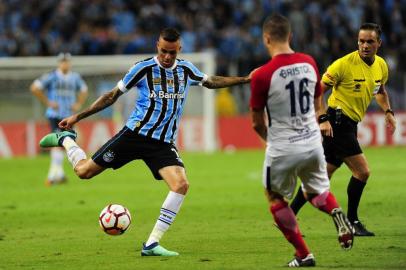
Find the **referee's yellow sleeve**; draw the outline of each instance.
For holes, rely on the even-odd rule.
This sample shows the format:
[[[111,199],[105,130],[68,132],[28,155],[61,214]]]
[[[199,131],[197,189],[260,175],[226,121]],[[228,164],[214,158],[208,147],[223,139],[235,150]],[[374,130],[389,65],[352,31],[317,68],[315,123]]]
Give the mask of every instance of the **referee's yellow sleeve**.
[[[339,83],[341,76],[342,78],[342,63],[341,58],[335,61],[328,67],[326,72],[323,74],[322,78],[322,82],[327,85],[330,86],[334,86],[338,81]]]

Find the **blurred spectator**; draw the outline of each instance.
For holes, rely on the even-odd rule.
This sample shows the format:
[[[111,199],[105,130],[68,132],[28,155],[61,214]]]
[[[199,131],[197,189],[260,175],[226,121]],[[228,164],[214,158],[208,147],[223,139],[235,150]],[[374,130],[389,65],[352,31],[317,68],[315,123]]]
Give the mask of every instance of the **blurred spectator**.
[[[406,72],[406,61],[398,61],[406,56],[406,0],[307,0],[181,0],[176,1],[158,0],[132,1],[128,0],[1,0],[0,5],[0,57],[13,56],[54,55],[60,51],[69,51],[76,55],[131,54],[155,52],[155,33],[164,27],[172,26],[180,29],[184,40],[184,52],[198,52],[212,50],[217,51],[217,65],[219,74],[238,73],[233,75],[243,74],[268,60],[262,44],[261,25],[265,17],[273,12],[279,12],[290,18],[293,30],[292,48],[313,54],[322,73],[330,62],[357,48],[353,41],[361,23],[366,21],[382,24],[384,48],[379,53],[386,57],[389,53],[399,72]],[[237,70],[230,68],[231,65],[237,66]]]

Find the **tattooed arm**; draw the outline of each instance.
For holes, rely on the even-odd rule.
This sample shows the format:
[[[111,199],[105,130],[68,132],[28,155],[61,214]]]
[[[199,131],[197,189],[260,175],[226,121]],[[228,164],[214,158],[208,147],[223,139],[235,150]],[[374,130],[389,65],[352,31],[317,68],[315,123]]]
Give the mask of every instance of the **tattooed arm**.
[[[203,83],[203,87],[204,86],[211,89],[221,88],[235,85],[249,83],[251,79],[251,73],[249,76],[243,77],[231,77],[215,76],[211,76]]]
[[[71,129],[75,123],[79,122],[80,120],[85,118],[96,113],[113,104],[114,102],[124,93],[117,88],[119,87],[114,87],[110,92],[106,93],[98,98],[95,102],[81,112],[68,117],[64,119],[59,123],[59,127],[62,129]]]

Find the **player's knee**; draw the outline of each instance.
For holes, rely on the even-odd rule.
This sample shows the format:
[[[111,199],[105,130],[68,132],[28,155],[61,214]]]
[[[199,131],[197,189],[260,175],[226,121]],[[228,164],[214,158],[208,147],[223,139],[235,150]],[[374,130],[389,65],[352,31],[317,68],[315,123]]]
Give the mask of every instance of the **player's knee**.
[[[370,171],[371,170],[368,169],[358,172],[357,178],[362,181],[366,182],[368,179],[370,175]]]
[[[171,186],[171,190],[177,193],[184,194],[186,194],[189,188],[189,182],[185,179],[181,179],[183,180],[178,181]]]
[[[81,179],[89,179],[93,177],[94,175],[87,167],[83,166],[76,166],[74,170],[75,170],[76,175]]]

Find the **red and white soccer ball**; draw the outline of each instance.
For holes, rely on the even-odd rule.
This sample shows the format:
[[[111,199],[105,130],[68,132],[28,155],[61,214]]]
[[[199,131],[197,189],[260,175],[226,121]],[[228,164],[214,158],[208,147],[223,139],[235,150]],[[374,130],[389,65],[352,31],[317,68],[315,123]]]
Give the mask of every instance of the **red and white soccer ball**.
[[[99,223],[101,227],[104,232],[110,235],[120,235],[124,233],[129,227],[131,223],[131,217],[130,213],[127,208],[121,205],[117,204],[110,204],[104,208],[101,212],[99,218]]]

